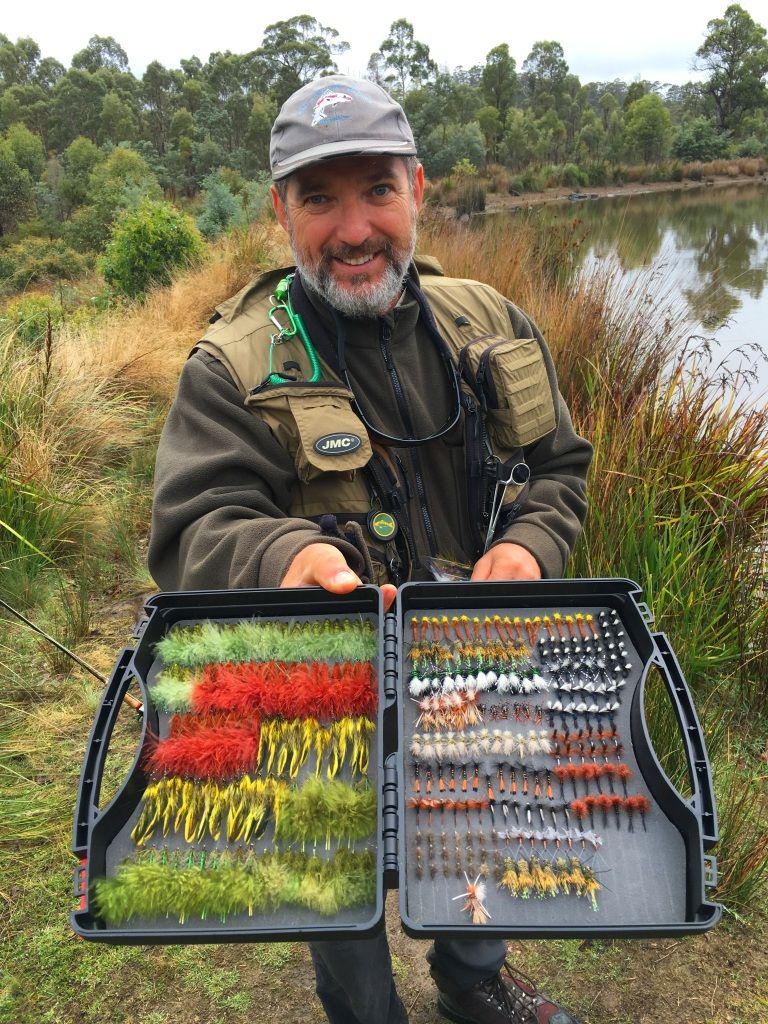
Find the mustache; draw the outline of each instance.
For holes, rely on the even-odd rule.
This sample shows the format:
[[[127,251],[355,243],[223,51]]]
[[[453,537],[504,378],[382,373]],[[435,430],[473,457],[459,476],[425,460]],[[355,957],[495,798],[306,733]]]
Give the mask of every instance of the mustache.
[[[323,249],[322,254],[324,260],[337,259],[347,260],[352,259],[358,259],[382,252],[389,257],[393,254],[394,249],[390,241],[386,239],[370,239],[360,245],[356,246],[344,245],[328,246]]]

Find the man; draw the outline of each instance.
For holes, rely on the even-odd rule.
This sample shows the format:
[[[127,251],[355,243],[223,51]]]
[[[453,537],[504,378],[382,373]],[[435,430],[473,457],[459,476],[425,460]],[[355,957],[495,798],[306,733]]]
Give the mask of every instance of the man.
[[[388,606],[403,579],[432,579],[448,561],[473,564],[473,580],[535,579],[560,576],[585,514],[585,479],[592,449],[573,432],[543,339],[522,313],[486,285],[445,278],[433,261],[414,258],[416,220],[425,185],[410,127],[400,106],[372,83],[333,75],[303,87],[286,101],[273,127],[271,153],[274,210],[291,243],[297,270],[267,273],[223,305],[182,373],[177,397],[164,430],[158,455],[150,567],[160,586],[171,589],[318,585],[334,593],[350,592],[363,579],[381,584]],[[503,941],[436,941],[428,955],[443,1015],[460,1024],[572,1024],[574,1018],[506,969]],[[318,994],[332,1023],[395,1024],[408,1019],[393,982],[386,936],[373,939],[312,944]],[[484,384],[473,348],[503,354]]]

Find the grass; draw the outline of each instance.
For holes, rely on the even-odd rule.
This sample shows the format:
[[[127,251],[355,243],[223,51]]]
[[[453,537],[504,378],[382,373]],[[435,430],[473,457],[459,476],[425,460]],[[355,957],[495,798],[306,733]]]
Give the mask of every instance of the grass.
[[[722,839],[717,852],[721,878],[717,893],[744,929],[758,929],[754,912],[766,892],[768,869],[764,727],[768,713],[768,624],[764,566],[758,554],[768,524],[768,426],[764,412],[742,405],[717,368],[687,352],[683,311],[639,282],[629,294],[613,276],[574,280],[571,273],[580,241],[577,227],[541,233],[532,221],[509,219],[478,230],[436,219],[425,222],[420,248],[437,256],[450,274],[483,277],[526,309],[548,336],[575,422],[595,443],[592,502],[584,534],[569,571],[574,575],[628,576],[641,582],[660,628],[669,632],[695,695],[715,769]],[[3,338],[0,365],[0,518],[9,522],[47,557],[37,556],[22,542],[0,537],[0,592],[32,608],[32,616],[105,674],[127,637],[137,596],[154,586],[144,567],[154,448],[179,368],[214,304],[243,285],[261,264],[285,255],[278,237],[267,227],[232,236],[213,249],[205,266],[135,306],[85,325],[66,324],[38,351]],[[65,928],[73,874],[68,835],[82,749],[102,688],[93,678],[56,657],[25,627],[5,619],[0,649],[0,901],[4,908],[0,1020],[73,1022],[265,1019],[275,1013],[282,977],[305,995],[295,1020],[316,1016],[304,947],[287,943],[234,947],[108,948],[75,941]],[[609,991],[601,1020],[640,1019],[624,1011],[623,987],[641,986],[640,960],[628,946],[603,943],[526,944],[520,956],[534,974],[545,961],[553,994],[566,997],[574,979]],[[678,729],[662,685],[650,679],[647,706],[654,744],[671,779],[684,793],[686,770]],[[119,715],[101,794],[114,792],[137,745],[138,723],[129,713]],[[729,1021],[748,1009],[731,991],[729,1017],[702,1010],[698,1020]],[[413,969],[406,947],[394,957],[398,980],[409,982]],[[738,947],[746,934],[718,930],[715,942]]]

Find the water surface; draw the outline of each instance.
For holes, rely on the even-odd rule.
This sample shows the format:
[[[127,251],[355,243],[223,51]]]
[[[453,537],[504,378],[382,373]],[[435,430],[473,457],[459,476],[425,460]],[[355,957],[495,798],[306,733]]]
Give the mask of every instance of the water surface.
[[[758,379],[750,385],[759,401],[768,399],[768,191],[766,184],[693,188],[681,191],[599,199],[540,208],[540,215],[557,220],[579,220],[578,230],[585,236],[580,255],[582,270],[587,272],[599,263],[618,263],[628,286],[641,275],[653,277],[655,289],[685,299],[692,319],[692,334],[710,340],[718,356],[728,356],[731,367],[739,362],[739,352],[757,344],[761,352],[748,352]]]

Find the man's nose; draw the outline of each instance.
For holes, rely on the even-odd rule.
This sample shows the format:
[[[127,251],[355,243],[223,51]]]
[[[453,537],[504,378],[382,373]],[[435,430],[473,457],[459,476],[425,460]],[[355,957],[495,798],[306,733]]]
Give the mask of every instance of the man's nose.
[[[341,204],[339,211],[339,218],[336,233],[338,241],[349,246],[360,246],[369,238],[372,232],[369,211],[367,204],[357,199],[352,199]]]

